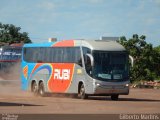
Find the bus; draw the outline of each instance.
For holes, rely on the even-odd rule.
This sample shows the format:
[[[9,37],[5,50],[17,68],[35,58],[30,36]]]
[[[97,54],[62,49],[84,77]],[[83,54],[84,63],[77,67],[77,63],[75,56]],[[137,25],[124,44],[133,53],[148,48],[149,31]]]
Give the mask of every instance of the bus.
[[[22,50],[22,45],[17,44],[13,44],[15,45],[5,46],[0,47],[0,71],[2,71],[6,72],[11,67],[15,64],[19,62],[21,58]]]
[[[34,44],[24,44],[22,51],[22,72],[21,76],[22,80],[22,90],[28,90],[32,92],[41,96],[45,96],[46,93],[63,93],[76,94],[79,98],[84,99],[88,98],[88,96],[111,96],[111,100],[118,100],[119,95],[129,95],[129,82],[130,84],[129,75],[129,56],[127,52],[123,46],[118,43],[114,41],[98,40],[65,40],[61,41],[53,42]]]

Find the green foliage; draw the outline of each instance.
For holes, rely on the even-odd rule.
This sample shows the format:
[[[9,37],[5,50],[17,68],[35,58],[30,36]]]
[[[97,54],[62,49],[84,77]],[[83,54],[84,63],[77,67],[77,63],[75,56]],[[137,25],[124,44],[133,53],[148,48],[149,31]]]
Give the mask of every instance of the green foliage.
[[[159,46],[154,48],[155,54],[155,58],[154,56],[155,62],[155,72],[157,76],[156,75],[156,79],[159,79],[160,81],[160,44]]]
[[[145,40],[146,36],[143,35],[139,37],[137,34],[134,34],[133,37],[128,40],[124,36],[119,39],[121,40],[117,41],[124,46],[127,50],[130,55],[134,58],[134,66],[130,70],[131,81],[148,80],[152,80],[156,79],[160,77],[160,46],[156,48],[153,48],[152,44],[147,43]]]
[[[32,42],[28,36],[28,33],[24,32],[22,33],[20,32],[21,28],[19,27],[17,27],[11,24],[4,24],[0,23],[0,42],[3,43],[8,43],[10,44],[15,43],[19,43],[23,42],[26,43],[30,43]]]
[[[160,53],[160,45],[154,48],[157,52],[159,52]]]

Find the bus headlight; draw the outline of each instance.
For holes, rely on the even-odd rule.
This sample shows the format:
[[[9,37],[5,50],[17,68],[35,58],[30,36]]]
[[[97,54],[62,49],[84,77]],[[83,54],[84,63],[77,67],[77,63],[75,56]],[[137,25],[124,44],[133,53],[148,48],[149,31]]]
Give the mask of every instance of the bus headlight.
[[[96,83],[96,86],[100,86],[100,84],[98,83]]]
[[[128,84],[124,85],[127,87],[130,85]]]

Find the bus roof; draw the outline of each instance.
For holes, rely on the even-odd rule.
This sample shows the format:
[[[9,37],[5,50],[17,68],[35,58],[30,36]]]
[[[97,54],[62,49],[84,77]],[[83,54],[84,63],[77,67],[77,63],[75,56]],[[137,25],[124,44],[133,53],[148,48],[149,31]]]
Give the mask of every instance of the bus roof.
[[[53,42],[42,43],[38,43],[24,44],[24,47],[70,47],[83,46],[89,48],[93,50],[109,51],[125,51],[125,48],[117,42],[116,41],[102,40],[65,40],[61,41]]]
[[[115,41],[101,40],[87,40],[89,41],[84,41],[88,44],[87,47],[89,44],[90,48],[91,49],[95,50],[110,51],[125,51],[125,49],[122,45]]]

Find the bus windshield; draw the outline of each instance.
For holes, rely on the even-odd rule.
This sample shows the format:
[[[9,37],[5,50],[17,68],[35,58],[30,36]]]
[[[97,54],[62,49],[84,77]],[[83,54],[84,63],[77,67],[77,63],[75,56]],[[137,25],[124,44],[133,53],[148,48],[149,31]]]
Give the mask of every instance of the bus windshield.
[[[121,81],[128,80],[128,54],[125,52],[111,52],[97,51],[93,51],[94,62],[93,73],[93,77],[96,79],[106,81]]]

